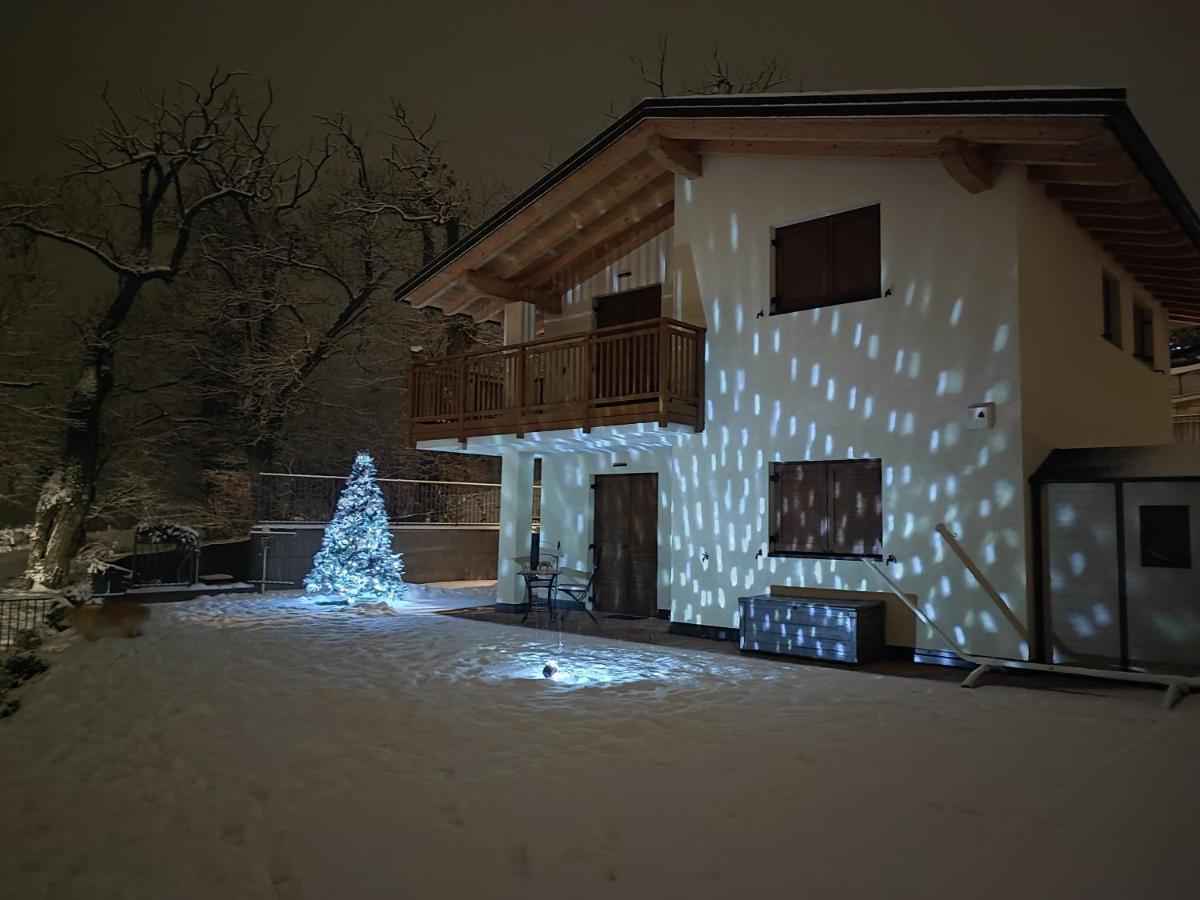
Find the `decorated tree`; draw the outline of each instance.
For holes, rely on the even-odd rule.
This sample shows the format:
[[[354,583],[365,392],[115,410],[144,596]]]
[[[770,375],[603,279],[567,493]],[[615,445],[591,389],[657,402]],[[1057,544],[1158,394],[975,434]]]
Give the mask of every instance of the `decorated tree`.
[[[352,605],[361,600],[394,602],[405,596],[403,555],[391,552],[391,538],[382,494],[376,482],[376,472],[370,454],[359,452],[338,502],[333,519],[326,528],[321,549],[315,557],[313,568],[305,580],[306,589],[311,593],[339,595]]]

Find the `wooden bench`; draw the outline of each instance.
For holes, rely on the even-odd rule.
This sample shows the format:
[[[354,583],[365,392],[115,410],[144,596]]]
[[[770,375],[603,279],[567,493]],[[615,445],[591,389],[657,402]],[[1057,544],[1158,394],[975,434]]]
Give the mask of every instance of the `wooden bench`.
[[[769,653],[856,664],[870,662],[883,656],[885,604],[881,593],[783,586],[772,586],[770,594],[739,598],[740,626],[739,648],[744,651]]]

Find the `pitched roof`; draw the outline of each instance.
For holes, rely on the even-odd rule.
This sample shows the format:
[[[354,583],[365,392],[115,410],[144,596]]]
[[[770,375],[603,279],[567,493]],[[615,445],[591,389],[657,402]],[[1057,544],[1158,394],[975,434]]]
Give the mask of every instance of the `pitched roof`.
[[[1120,263],[1181,322],[1200,322],[1200,219],[1132,114],[1123,89],[1063,87],[1023,87],[821,93],[688,96],[646,99],[400,286],[395,297],[417,306],[433,305],[450,314],[474,309],[475,318],[492,317],[506,301],[525,300],[553,311],[563,291],[672,225],[674,174],[698,177],[703,155],[725,153],[897,159],[939,159],[968,190],[987,189],[995,165],[1019,164]]]

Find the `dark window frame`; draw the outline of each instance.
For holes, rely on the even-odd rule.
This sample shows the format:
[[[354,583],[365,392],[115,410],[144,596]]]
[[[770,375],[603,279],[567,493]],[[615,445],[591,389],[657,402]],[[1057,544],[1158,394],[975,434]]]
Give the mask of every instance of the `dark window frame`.
[[[878,458],[858,458],[852,459],[792,461],[773,461],[769,465],[768,520],[768,557],[779,558],[862,560],[882,560],[884,515],[883,506],[883,473],[882,460]],[[782,498],[779,487],[783,474],[782,467],[801,467],[823,472],[824,483],[825,533],[826,549],[807,551],[779,549],[781,535],[777,532]],[[834,488],[835,476],[840,467],[875,468],[878,479],[878,498],[879,506],[876,524],[877,528],[874,544],[879,552],[856,553],[832,549],[837,498]]]
[[[775,228],[771,239],[772,251],[773,294],[770,303],[770,314],[774,316],[882,298],[883,294],[882,281],[882,238],[881,205],[876,203]],[[790,236],[799,233],[809,233],[811,241],[817,240],[823,242],[818,255],[825,259],[822,271],[811,273],[818,276],[823,286],[820,293],[802,298],[783,296],[783,281],[784,247]],[[853,280],[860,257],[846,251],[852,244],[843,245],[838,236],[839,227],[861,225],[863,219],[872,232],[868,249],[873,251],[873,279],[871,284],[842,286],[840,282],[845,279]],[[811,243],[808,250],[816,249]]]
[[[1111,344],[1119,349],[1123,349],[1122,336],[1122,306],[1120,284],[1118,279],[1106,271],[1102,275],[1102,337]]]
[[[1141,568],[1193,569],[1191,549],[1190,508],[1187,504],[1145,504],[1138,507],[1138,538]],[[1162,531],[1171,532],[1177,537],[1179,546],[1168,547],[1166,552],[1157,552],[1165,546],[1160,542],[1153,546],[1147,544],[1148,533],[1161,533]],[[1150,522],[1151,514],[1170,521]],[[1157,555],[1159,561],[1152,560]]]

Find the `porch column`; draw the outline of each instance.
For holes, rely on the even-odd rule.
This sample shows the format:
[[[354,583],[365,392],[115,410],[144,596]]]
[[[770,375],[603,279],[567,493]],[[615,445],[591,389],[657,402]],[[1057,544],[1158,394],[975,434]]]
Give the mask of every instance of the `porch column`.
[[[528,557],[530,549],[534,464],[534,454],[526,451],[504,450],[502,456],[498,557],[497,608],[502,611],[521,611],[525,602],[524,584],[517,574],[518,568],[515,557]]]
[[[532,304],[523,302],[513,302],[505,305],[503,309],[503,344],[508,345],[526,342],[534,338],[536,323],[536,309]]]

